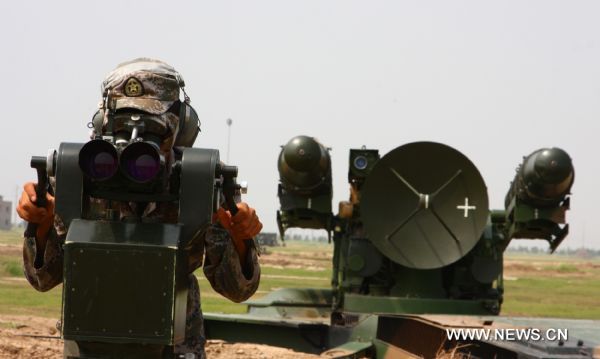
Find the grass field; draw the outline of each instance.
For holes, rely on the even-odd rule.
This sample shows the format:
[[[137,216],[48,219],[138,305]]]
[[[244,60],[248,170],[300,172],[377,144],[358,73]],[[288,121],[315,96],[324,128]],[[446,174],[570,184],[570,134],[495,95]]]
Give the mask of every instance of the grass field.
[[[505,297],[502,314],[507,315],[600,319],[600,261],[544,255],[512,255],[506,258],[505,269]],[[322,243],[288,242],[286,247],[269,248],[269,254],[261,256],[262,279],[258,290],[253,298],[258,298],[275,289],[287,287],[329,287],[331,275],[331,256],[332,246]],[[23,278],[21,266],[21,233],[16,231],[0,231],[0,314],[29,314],[50,317],[60,316],[61,285],[45,293],[36,292]],[[200,270],[196,274],[200,282],[203,312],[245,313],[245,306],[233,303],[214,292]]]

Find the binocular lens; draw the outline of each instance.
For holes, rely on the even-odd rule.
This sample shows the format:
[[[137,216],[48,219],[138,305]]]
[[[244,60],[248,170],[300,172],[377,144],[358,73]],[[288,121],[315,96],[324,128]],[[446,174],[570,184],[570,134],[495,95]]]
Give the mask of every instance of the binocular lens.
[[[116,172],[118,168],[118,161],[116,151],[112,145],[102,140],[93,140],[84,145],[80,152],[79,159],[79,165],[82,171],[89,177],[96,180],[105,180],[111,178]]]
[[[106,152],[99,152],[93,159],[90,168],[94,176],[100,178],[107,178],[112,176],[116,172],[117,166],[117,162],[115,158]]]
[[[129,145],[123,152],[121,158],[121,165],[124,172],[129,178],[137,182],[142,183],[148,182],[154,179],[160,170],[161,166],[160,156],[155,147],[147,143],[140,142]]]

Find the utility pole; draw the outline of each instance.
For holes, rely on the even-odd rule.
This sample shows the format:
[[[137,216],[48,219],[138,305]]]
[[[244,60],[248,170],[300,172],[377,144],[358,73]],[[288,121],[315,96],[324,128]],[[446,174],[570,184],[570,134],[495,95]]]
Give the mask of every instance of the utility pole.
[[[226,163],[229,164],[230,145],[231,133],[232,118],[228,118],[226,121],[227,127],[228,125],[228,133],[227,148]]]

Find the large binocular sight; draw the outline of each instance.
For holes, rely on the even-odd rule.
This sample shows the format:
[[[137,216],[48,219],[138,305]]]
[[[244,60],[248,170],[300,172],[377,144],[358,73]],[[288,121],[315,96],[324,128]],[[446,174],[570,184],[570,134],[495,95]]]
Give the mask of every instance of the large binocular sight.
[[[121,149],[115,146],[109,142],[101,139],[94,139],[83,146],[79,154],[79,165],[82,171],[86,176],[95,181],[107,181],[114,177],[118,171],[128,179],[136,183],[142,184],[151,182],[156,179],[164,165],[164,157],[160,154],[158,146],[151,142],[134,142]]]

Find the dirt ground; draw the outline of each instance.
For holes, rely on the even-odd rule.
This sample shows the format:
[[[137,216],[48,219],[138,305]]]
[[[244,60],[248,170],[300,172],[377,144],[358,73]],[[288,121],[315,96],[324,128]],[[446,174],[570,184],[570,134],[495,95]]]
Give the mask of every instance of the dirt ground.
[[[504,274],[505,280],[514,279],[524,277],[539,277],[543,276],[547,277],[564,278],[580,278],[591,277],[595,275],[594,272],[600,269],[600,263],[588,262],[577,263],[576,265],[568,265],[568,267],[560,267],[566,263],[559,260],[555,261],[532,261],[524,263],[522,260],[516,260],[506,259],[504,262]],[[561,268],[565,268],[568,270],[561,270]]]
[[[27,316],[10,316],[2,315],[0,319],[0,358],[21,359],[62,359],[62,341],[58,338],[59,334],[56,328],[56,319]],[[296,358],[302,359],[319,358],[319,356],[300,353],[287,349],[262,345],[248,344],[243,343],[233,344],[218,340],[209,340],[206,347],[207,357],[211,359],[223,359],[227,358],[242,359],[254,358],[258,359],[277,358],[289,359]]]
[[[22,247],[21,245],[17,245],[7,244],[0,243],[0,255],[13,256],[18,256],[22,255]]]
[[[319,271],[331,267],[332,254],[328,252],[318,253],[320,252],[296,252],[292,255],[285,253],[269,253],[260,257],[260,261],[261,265],[282,269],[284,268],[288,269],[292,268],[297,269],[302,269],[312,271]]]
[[[0,318],[0,358],[13,358],[17,359],[34,358],[52,359],[57,358],[62,358],[62,341],[43,337],[57,337],[56,320],[52,319],[27,316],[10,316],[2,315]],[[27,336],[40,336],[35,338]]]

